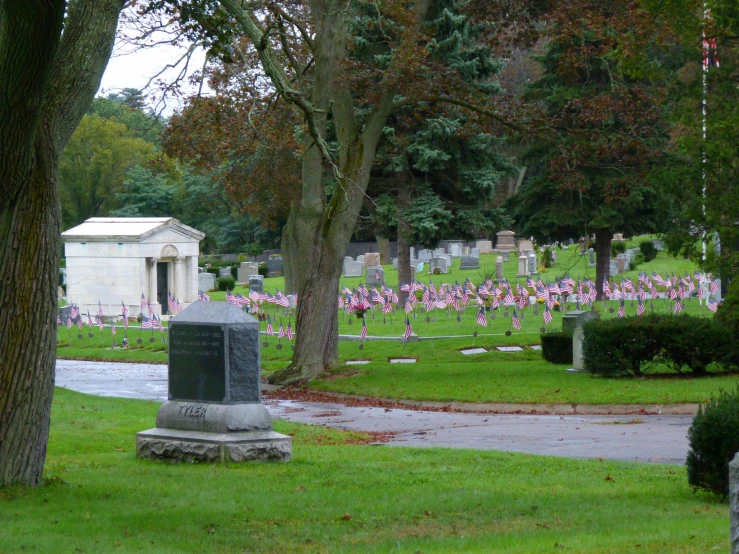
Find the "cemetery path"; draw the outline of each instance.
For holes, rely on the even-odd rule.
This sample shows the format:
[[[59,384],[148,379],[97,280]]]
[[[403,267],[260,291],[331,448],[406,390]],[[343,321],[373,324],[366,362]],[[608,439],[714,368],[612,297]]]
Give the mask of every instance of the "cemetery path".
[[[350,407],[337,402],[314,402],[287,400],[272,397],[264,401],[274,418],[347,430],[392,433],[388,446],[471,448],[579,458],[595,458],[675,464],[683,464],[688,450],[687,432],[693,416],[607,416],[503,415],[471,413],[456,413],[376,407]],[[56,385],[89,394],[165,401],[167,394],[167,365],[65,360],[58,359],[56,369]]]

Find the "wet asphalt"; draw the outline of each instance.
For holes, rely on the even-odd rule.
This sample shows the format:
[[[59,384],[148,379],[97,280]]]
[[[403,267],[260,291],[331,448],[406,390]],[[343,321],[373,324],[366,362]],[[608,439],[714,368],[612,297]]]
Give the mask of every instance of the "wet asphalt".
[[[270,398],[265,403],[274,418],[353,431],[369,431],[395,434],[386,445],[393,446],[462,448],[505,451],[576,458],[592,458],[674,464],[684,463],[688,450],[687,432],[693,416],[570,416],[548,415],[502,415],[471,413],[457,413],[366,407],[350,407],[340,403],[302,402]],[[162,402],[167,400],[167,365],[61,360],[56,365],[56,386],[95,395],[155,400]]]

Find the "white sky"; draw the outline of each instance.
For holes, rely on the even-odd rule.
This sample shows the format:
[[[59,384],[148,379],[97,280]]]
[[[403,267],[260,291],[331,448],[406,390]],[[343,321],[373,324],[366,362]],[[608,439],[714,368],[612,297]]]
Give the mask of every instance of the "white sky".
[[[179,47],[168,45],[159,45],[149,48],[134,51],[130,45],[124,44],[119,40],[116,44],[111,58],[102,79],[100,88],[97,95],[104,96],[111,92],[117,92],[125,88],[135,88],[142,89],[152,77],[161,71],[169,64],[174,64],[187,50],[187,46]],[[201,70],[205,57],[205,52],[199,48],[193,55],[189,66],[188,75]],[[166,107],[161,104],[157,107],[165,115],[169,115],[180,106],[176,98],[167,98]],[[161,96],[156,89],[156,85],[152,83],[150,90],[144,91],[151,108],[159,100]],[[158,79],[173,82],[182,69],[181,65],[177,68],[167,69]],[[184,89],[193,93],[197,91],[197,87],[188,85]],[[203,90],[207,92],[207,85]]]

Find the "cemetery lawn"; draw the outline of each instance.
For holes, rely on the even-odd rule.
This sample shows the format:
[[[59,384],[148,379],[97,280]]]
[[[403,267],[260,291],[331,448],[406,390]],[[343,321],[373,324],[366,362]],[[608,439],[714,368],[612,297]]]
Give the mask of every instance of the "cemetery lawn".
[[[152,402],[97,397],[56,389],[44,486],[34,489],[0,488],[0,552],[475,552],[684,553],[729,551],[729,508],[711,495],[691,492],[682,466],[566,459],[484,451],[358,446],[361,435],[276,421],[276,430],[294,435],[292,463],[258,463],[235,465],[174,465],[135,459],[135,432],[152,427],[158,405]]]

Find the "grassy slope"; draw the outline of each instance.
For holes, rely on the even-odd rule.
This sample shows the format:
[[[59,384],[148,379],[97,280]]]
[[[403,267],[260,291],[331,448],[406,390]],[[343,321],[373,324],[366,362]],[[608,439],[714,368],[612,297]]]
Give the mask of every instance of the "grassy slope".
[[[153,426],[156,403],[93,397],[59,389],[55,397],[47,469],[48,485],[34,490],[0,489],[0,552],[447,552],[500,552],[523,553],[553,551],[601,553],[692,553],[729,550],[727,506],[704,494],[691,493],[682,467],[549,458],[507,453],[329,445],[353,441],[354,436],[277,422],[278,431],[295,433],[294,460],[290,464],[171,465],[135,459],[134,432]]]
[[[454,316],[438,313],[435,321],[426,322],[423,313],[410,320],[419,337],[458,335],[470,335],[477,329],[481,336],[443,340],[424,341],[404,347],[396,342],[367,342],[361,352],[356,342],[340,343],[340,360],[371,359],[371,364],[352,368],[355,375],[345,378],[320,380],[311,384],[315,389],[385,397],[447,401],[489,402],[624,403],[664,403],[704,401],[719,388],[732,388],[738,379],[732,375],[706,379],[608,379],[564,372],[565,367],[544,363],[539,352],[503,353],[495,351],[475,356],[462,356],[457,350],[473,345],[489,348],[500,345],[530,345],[539,343],[539,330],[543,323],[541,313],[535,316],[531,307],[523,312],[522,329],[507,337],[503,334],[511,328],[509,318],[498,313],[487,328],[478,328],[475,323],[476,312],[471,308],[458,323]],[[110,329],[104,330],[105,347],[101,346],[98,332],[92,342],[85,337],[81,342],[73,336],[70,348],[64,328],[60,332],[61,343],[57,352],[60,357],[162,363],[166,363],[167,355],[158,332],[154,333],[155,343],[149,344],[150,331],[143,333],[144,343],[141,350],[135,341],[140,331],[131,331],[132,346],[129,350],[110,349]],[[283,339],[283,350],[275,349],[277,339],[269,338],[267,347],[262,347],[262,367],[266,372],[285,367],[289,362],[291,351]],[[403,317],[385,318],[377,314],[374,320],[368,315],[367,323],[369,336],[401,336],[404,330]],[[672,258],[661,252],[657,259],[639,268],[651,272],[682,274],[695,269],[691,262]],[[585,262],[572,248],[559,254],[558,271],[576,264],[570,274],[576,276],[579,268],[590,277],[594,268],[581,267]],[[362,321],[343,315],[339,317],[341,334],[359,335]],[[710,312],[693,298],[686,302],[686,312],[708,316]],[[415,365],[388,364],[388,358],[408,355],[420,359]],[[478,271],[462,272],[456,268],[448,281],[463,280],[468,273],[472,280],[478,280]],[[608,308],[618,308],[615,302],[605,306],[599,302],[596,307],[604,317],[616,317]],[[282,277],[265,280],[267,290],[275,291],[282,283]],[[554,311],[554,320],[548,327],[551,331],[561,328],[561,313]],[[665,311],[670,307],[663,299],[654,303],[654,311]],[[630,301],[626,303],[627,315],[635,315],[637,305]],[[360,278],[341,280],[351,287],[358,285]],[[507,275],[515,274],[515,261],[507,264]],[[212,293],[213,300],[224,299],[226,293]],[[277,316],[286,326],[290,316]],[[387,272],[389,281],[394,278],[390,267]],[[628,274],[635,279],[639,271]],[[491,254],[482,261],[494,259]]]

